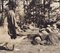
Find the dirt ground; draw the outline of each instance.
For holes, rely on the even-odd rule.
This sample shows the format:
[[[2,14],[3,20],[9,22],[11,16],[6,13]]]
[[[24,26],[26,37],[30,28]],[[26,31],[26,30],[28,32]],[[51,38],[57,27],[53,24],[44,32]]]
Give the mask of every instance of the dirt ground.
[[[16,42],[15,47],[13,51],[4,50],[0,50],[0,53],[60,53],[60,44],[54,45],[33,45],[29,42],[28,42],[27,38],[26,40],[22,41],[23,42],[19,44],[17,43]]]
[[[60,43],[58,43],[57,45],[32,45],[31,42],[29,39],[25,39],[23,40],[21,39],[21,37],[17,37],[15,40],[11,40],[8,34],[7,34],[7,32],[8,31],[6,27],[0,27],[0,45],[3,44],[4,42],[8,42],[11,43],[9,44],[10,47],[10,44],[12,45],[15,44],[15,47],[13,51],[5,50],[5,49],[2,49],[0,48],[0,53],[60,53]],[[21,41],[22,40],[22,41]]]

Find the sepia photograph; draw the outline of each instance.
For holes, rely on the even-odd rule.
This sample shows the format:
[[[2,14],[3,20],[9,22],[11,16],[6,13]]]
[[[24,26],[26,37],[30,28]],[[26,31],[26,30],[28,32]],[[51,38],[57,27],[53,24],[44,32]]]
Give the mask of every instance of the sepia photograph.
[[[0,53],[60,53],[60,0],[0,0]]]

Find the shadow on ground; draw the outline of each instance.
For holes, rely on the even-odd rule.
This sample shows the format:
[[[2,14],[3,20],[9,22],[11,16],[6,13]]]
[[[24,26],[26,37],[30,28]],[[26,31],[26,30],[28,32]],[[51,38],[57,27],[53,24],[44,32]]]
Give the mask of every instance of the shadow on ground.
[[[8,47],[0,46],[0,50],[11,51],[15,50],[13,49],[15,48],[9,49]]]

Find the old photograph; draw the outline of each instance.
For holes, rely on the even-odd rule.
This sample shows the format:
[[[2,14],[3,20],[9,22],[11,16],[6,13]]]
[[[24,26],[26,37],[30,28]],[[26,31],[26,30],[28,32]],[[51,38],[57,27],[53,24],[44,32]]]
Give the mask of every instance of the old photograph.
[[[60,0],[0,0],[0,53],[60,53]]]

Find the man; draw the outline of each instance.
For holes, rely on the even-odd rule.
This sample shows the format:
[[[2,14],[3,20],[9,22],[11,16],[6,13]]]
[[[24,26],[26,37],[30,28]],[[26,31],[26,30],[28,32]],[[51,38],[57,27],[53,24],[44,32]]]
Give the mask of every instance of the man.
[[[15,1],[14,3],[12,0],[8,0],[10,1],[5,5],[8,5],[7,11],[6,12],[8,25],[8,32],[12,39],[15,39],[16,38],[16,34],[15,25],[15,15],[14,11],[16,7]]]

